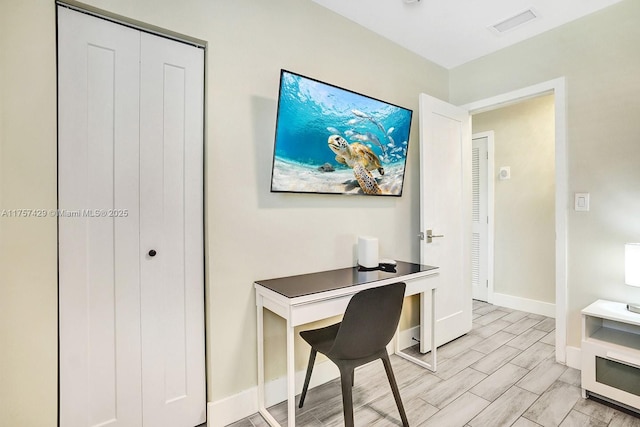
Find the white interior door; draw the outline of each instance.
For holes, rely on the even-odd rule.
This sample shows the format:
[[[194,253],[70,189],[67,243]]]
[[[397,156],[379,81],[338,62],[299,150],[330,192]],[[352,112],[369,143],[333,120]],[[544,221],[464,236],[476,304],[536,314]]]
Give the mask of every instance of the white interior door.
[[[471,235],[471,150],[470,117],[468,111],[421,93],[420,98],[420,142],[421,186],[421,232],[425,234],[421,244],[421,263],[440,267],[439,275],[433,279],[439,281],[436,293],[436,345],[441,345],[471,331],[472,312],[470,247]],[[427,238],[427,230],[437,237],[431,239]]]
[[[203,238],[203,50],[61,7],[58,8],[59,102],[58,180],[60,217],[59,222],[60,425],[65,427],[86,426],[195,426],[206,421],[205,402]]]
[[[67,427],[104,426],[135,426],[142,424],[141,399],[141,366],[139,272],[138,151],[139,35],[137,31],[83,15],[60,7],[58,14],[59,113],[58,176],[60,218],[59,228],[60,425]],[[114,209],[126,209],[127,216],[100,215]]]
[[[489,248],[488,244],[489,238],[488,187],[488,164],[489,160],[488,141],[488,135],[472,139],[472,232],[471,255],[471,278],[473,299],[488,301],[489,274]]]
[[[205,421],[204,298],[203,237],[203,50],[143,33],[141,41],[141,125],[140,139],[141,167],[140,228],[141,250],[142,348],[144,419],[146,426],[193,426]],[[156,252],[155,256],[148,255],[151,250]]]

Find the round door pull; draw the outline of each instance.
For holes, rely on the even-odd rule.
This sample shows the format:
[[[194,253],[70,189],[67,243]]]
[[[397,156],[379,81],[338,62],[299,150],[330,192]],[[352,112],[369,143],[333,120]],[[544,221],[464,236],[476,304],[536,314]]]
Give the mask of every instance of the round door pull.
[[[148,253],[148,254],[151,258],[152,257],[156,256],[157,252],[156,251],[152,249],[152,251],[151,249]]]

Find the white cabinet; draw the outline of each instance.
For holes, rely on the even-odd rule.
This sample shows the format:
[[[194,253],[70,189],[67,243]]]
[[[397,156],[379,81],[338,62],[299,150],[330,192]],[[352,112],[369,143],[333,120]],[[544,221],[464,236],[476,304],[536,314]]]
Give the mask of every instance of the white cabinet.
[[[109,426],[114,427],[187,427],[201,424],[206,420],[204,322],[203,167],[203,106],[204,52],[200,48],[170,40],[62,7],[58,7],[58,103],[59,119],[58,162],[59,250],[60,426],[65,427]]]
[[[640,411],[640,314],[633,313],[626,310],[626,304],[602,300],[599,300],[582,310],[582,346],[581,350],[582,364],[582,383],[583,395],[592,394],[632,408]]]

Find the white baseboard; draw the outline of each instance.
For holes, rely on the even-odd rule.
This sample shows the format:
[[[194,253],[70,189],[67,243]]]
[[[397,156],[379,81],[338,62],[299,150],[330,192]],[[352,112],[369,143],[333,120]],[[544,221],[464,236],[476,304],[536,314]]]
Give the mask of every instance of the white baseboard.
[[[576,369],[581,370],[581,349],[577,347],[567,346],[566,349],[566,365],[572,368]]]
[[[214,402],[207,402],[207,427],[222,427],[251,415],[258,411],[257,404],[257,386],[237,394],[222,399]]]
[[[258,412],[258,388],[256,386],[234,395],[207,404],[207,427],[222,427]],[[266,406],[269,407],[286,400],[287,391],[286,382],[286,376],[270,381],[265,384],[265,394]],[[339,372],[336,366],[328,360],[320,363],[318,362],[314,365],[313,374],[310,383],[310,388],[320,385],[339,377]],[[296,372],[296,394],[301,392],[306,372],[306,370]]]
[[[555,304],[504,294],[493,292],[491,300],[492,304],[516,310],[525,311],[530,313],[537,314],[553,318],[555,318]]]

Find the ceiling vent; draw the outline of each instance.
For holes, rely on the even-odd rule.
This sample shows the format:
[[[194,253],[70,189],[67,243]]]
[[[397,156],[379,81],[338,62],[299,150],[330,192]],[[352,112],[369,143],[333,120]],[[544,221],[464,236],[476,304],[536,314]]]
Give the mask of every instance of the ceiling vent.
[[[490,27],[491,30],[499,34],[501,34],[520,26],[537,18],[537,14],[535,13],[533,9],[528,9],[516,15],[502,21]]]

